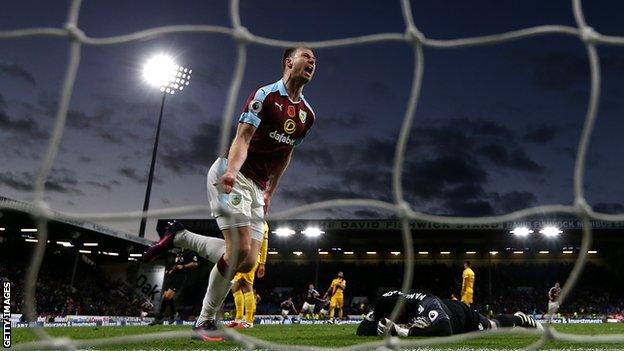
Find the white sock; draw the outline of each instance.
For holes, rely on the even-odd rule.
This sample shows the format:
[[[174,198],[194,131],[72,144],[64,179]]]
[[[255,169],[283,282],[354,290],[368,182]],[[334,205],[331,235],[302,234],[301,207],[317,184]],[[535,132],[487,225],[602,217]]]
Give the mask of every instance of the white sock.
[[[193,233],[185,229],[184,231],[177,233],[174,239],[174,244],[175,246],[190,250],[195,252],[201,256],[214,263],[218,261],[225,252],[225,240],[219,238],[209,237]]]
[[[217,312],[221,306],[231,287],[231,281],[223,277],[219,271],[216,264],[215,265],[210,273],[207,291],[203,300],[201,313],[197,320],[197,326],[206,320],[215,320]]]

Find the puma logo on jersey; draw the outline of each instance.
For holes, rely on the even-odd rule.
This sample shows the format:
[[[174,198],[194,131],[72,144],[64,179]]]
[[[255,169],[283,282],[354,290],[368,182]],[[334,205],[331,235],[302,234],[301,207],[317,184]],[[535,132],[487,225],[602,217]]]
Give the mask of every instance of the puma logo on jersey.
[[[274,102],[276,106],[280,109],[281,112],[283,108],[283,104],[279,104],[276,102]]]

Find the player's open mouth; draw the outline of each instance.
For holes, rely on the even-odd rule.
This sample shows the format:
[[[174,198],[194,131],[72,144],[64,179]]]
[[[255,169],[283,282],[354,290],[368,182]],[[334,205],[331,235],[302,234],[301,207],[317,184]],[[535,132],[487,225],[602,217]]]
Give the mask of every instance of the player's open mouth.
[[[314,67],[312,66],[306,66],[304,70],[306,70],[304,71],[310,74],[312,74],[314,70]]]

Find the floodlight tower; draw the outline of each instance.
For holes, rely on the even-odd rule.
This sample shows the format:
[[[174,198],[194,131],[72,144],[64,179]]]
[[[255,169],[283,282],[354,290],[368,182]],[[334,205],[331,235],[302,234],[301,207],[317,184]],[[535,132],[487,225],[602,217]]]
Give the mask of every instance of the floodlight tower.
[[[159,54],[149,59],[145,64],[143,70],[143,78],[150,86],[159,88],[162,93],[161,103],[156,132],[151,161],[143,210],[144,212],[148,210],[156,158],[164,106],[167,95],[173,95],[177,92],[179,92],[189,85],[192,70],[187,67],[183,67],[176,64],[172,58],[163,54]],[[146,219],[144,216],[141,220],[139,231],[139,237],[144,237],[145,233]]]

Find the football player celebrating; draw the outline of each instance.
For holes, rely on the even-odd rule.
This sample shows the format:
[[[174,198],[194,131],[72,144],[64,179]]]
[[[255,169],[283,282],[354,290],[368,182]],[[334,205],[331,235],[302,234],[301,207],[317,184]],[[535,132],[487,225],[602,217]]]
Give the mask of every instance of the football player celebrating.
[[[418,291],[408,294],[404,294],[400,291],[391,291],[382,295],[376,303],[374,308],[359,325],[356,334],[361,335],[384,335],[388,333],[392,335],[403,337],[412,336],[445,336],[502,327],[543,328],[539,322],[535,321],[533,317],[520,312],[510,315],[499,315],[493,319],[489,319],[473,310],[465,303],[450,299],[441,299],[424,291]],[[405,302],[394,322],[388,319],[396,303],[400,296],[404,296]]]
[[[316,59],[312,50],[304,46],[286,49],[282,58],[282,79],[264,86],[252,92],[246,101],[238,124],[236,134],[227,153],[215,161],[208,172],[207,187],[212,216],[215,217],[224,239],[212,238],[188,232],[179,222],[171,222],[167,229],[165,237],[151,247],[143,257],[148,262],[175,246],[191,249],[216,264],[210,274],[208,288],[194,330],[199,331],[198,336],[205,340],[215,340],[200,332],[217,330],[216,314],[229,291],[233,275],[228,275],[230,271],[247,273],[255,266],[263,238],[263,225],[271,200],[277,189],[281,178],[290,161],[295,146],[301,143],[314,123],[315,114],[302,93],[304,86],[311,81],[316,69]]]

